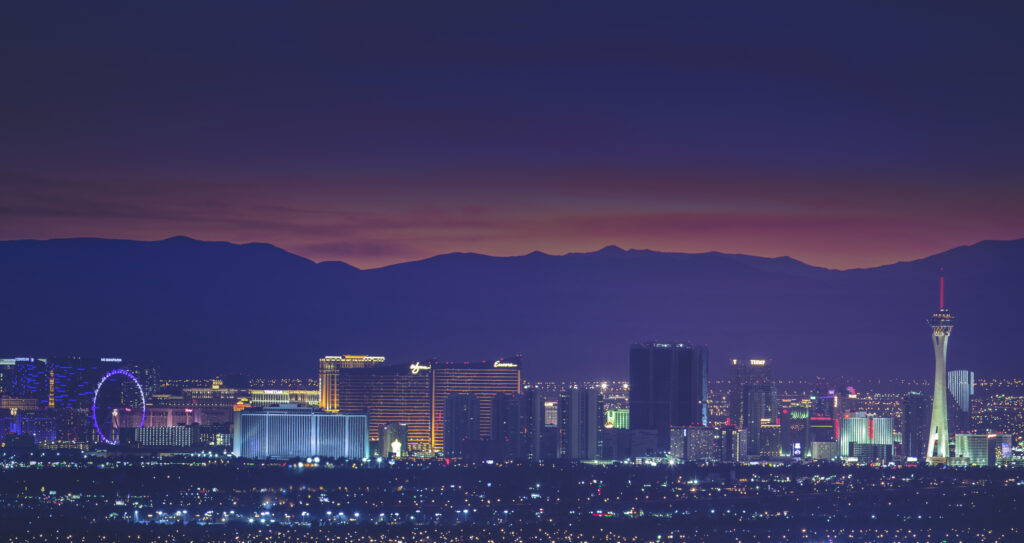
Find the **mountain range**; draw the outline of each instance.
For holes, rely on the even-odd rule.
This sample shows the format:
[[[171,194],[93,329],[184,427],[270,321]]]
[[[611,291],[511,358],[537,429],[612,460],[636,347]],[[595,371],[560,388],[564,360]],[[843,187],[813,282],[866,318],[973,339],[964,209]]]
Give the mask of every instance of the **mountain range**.
[[[256,376],[315,377],[318,357],[327,354],[382,354],[399,363],[436,358],[443,360],[484,360],[522,353],[526,379],[597,379],[626,377],[629,344],[638,341],[686,341],[709,346],[712,378],[724,378],[729,357],[769,357],[781,377],[824,376],[932,378],[934,369],[926,319],[937,309],[940,268],[946,276],[946,303],[958,320],[950,342],[949,367],[973,369],[979,377],[1023,377],[1018,335],[1024,326],[1024,240],[979,242],[918,260],[873,268],[840,271],[811,266],[792,259],[714,253],[691,254],[607,248],[594,252],[554,256],[537,252],[512,258],[458,252],[365,271],[341,262],[316,263],[265,243],[235,244],[177,237],[153,242],[81,238],[0,242],[0,356],[117,356],[156,363],[164,376],[207,376],[234,371]]]

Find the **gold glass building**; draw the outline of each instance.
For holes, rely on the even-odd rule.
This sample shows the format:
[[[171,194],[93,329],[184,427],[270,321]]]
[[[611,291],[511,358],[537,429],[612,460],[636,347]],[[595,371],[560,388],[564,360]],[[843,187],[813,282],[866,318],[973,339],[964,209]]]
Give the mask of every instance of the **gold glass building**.
[[[488,438],[490,434],[492,412],[492,401],[495,395],[500,393],[517,394],[521,393],[521,377],[518,357],[510,360],[499,360],[491,362],[469,363],[450,363],[434,364],[432,370],[433,390],[432,415],[433,419],[431,445],[431,449],[436,451],[444,450],[444,415],[445,401],[452,393],[467,393],[476,395],[480,401],[480,439]]]
[[[325,356],[319,359],[320,369],[320,400],[320,407],[325,410],[335,412],[339,411],[339,398],[332,393],[337,390],[337,381],[338,372],[343,369],[369,368],[383,365],[386,357],[380,356],[354,355],[342,355],[338,356]]]
[[[497,393],[518,394],[521,390],[520,361],[518,357],[513,359],[471,363],[459,363],[428,361],[402,365],[373,364],[363,367],[341,368],[321,362],[321,396],[325,410],[346,412],[368,411],[370,428],[375,428],[382,424],[401,423],[408,427],[408,450],[415,452],[431,452],[443,450],[444,412],[445,399],[452,393],[470,393],[479,397],[481,409],[481,438],[489,436],[491,415],[491,401]]]

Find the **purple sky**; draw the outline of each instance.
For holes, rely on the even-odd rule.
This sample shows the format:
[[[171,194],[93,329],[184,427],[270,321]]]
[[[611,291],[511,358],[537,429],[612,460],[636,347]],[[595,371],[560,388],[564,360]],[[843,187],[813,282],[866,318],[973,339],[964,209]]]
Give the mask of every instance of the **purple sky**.
[[[0,22],[0,239],[94,236],[151,240],[180,235],[213,240],[269,242],[315,260],[343,260],[360,267],[373,267],[454,251],[512,254],[595,250],[605,245],[691,252],[713,250],[798,258],[815,265],[848,268],[912,259],[978,240],[1024,238],[1024,81],[1021,12],[974,5],[969,11],[813,4],[795,14],[764,5],[632,11],[618,4],[508,11],[480,5],[446,13],[424,7],[390,11],[326,7],[203,6],[201,15],[176,6],[142,5],[118,13],[34,5],[11,7]]]

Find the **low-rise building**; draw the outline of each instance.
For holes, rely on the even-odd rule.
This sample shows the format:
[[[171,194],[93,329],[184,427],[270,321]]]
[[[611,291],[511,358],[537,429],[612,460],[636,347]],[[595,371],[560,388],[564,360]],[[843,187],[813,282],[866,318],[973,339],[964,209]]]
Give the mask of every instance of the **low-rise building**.
[[[234,456],[257,459],[308,457],[314,456],[338,458],[366,458],[370,456],[369,443],[368,414],[364,413],[331,413],[316,408],[299,406],[295,404],[284,404],[280,406],[248,409],[235,413],[232,444]]]

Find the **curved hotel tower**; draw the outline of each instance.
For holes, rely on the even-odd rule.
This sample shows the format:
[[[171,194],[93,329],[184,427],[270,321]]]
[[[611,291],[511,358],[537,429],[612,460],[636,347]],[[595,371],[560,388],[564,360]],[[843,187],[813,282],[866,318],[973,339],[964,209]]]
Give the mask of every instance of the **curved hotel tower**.
[[[933,404],[926,457],[929,464],[944,463],[949,454],[948,438],[947,383],[946,358],[948,341],[954,322],[954,318],[944,304],[944,277],[940,277],[940,308],[928,321],[932,329],[932,340],[935,356],[935,370]]]

